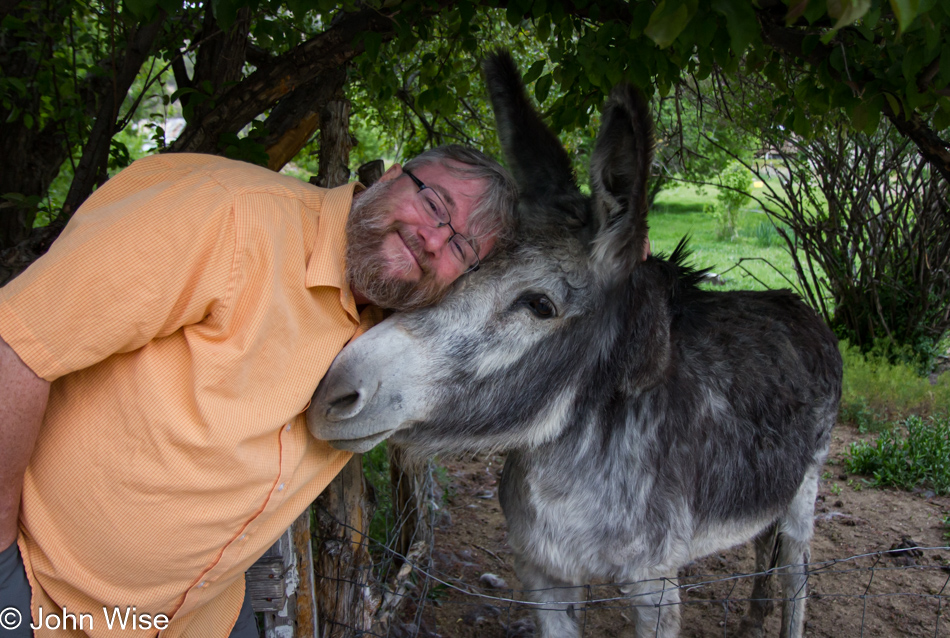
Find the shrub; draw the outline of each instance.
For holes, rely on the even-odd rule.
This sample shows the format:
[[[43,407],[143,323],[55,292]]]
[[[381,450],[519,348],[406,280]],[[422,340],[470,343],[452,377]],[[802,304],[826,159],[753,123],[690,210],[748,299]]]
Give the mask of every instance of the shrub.
[[[748,202],[753,182],[752,174],[741,163],[733,162],[720,174],[720,182],[722,186],[719,190],[716,197],[717,201],[711,211],[717,222],[717,234],[720,239],[731,240],[737,236],[737,226],[739,209]]]
[[[936,385],[932,385],[928,379],[919,375],[916,369],[905,363],[891,363],[886,355],[876,353],[862,354],[859,349],[842,340],[840,349],[844,363],[844,372],[841,411],[841,419],[857,426],[863,431],[873,431],[880,423],[915,414],[923,416],[947,412],[950,407],[950,373],[945,373],[938,377]]]
[[[938,494],[950,494],[950,416],[928,417],[911,416],[883,431],[873,443],[862,442],[852,443],[845,457],[845,465],[849,472],[871,476],[873,486],[892,486],[908,490],[919,487],[932,489]]]

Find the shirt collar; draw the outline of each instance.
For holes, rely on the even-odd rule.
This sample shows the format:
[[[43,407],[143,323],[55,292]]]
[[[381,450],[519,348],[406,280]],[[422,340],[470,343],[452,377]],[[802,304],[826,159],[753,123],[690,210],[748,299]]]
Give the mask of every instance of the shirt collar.
[[[366,189],[356,181],[326,191],[320,211],[317,235],[306,269],[305,284],[308,288],[323,286],[338,288],[340,292],[341,303],[354,320],[359,321],[354,299],[346,278],[345,269],[346,235],[345,228],[355,194]]]

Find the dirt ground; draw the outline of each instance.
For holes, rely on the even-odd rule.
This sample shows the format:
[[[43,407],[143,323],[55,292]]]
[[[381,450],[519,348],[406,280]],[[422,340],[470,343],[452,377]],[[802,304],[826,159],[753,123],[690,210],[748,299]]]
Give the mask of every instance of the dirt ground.
[[[831,454],[820,486],[816,512],[805,636],[836,638],[867,636],[950,636],[950,549],[944,535],[943,517],[950,513],[950,499],[923,492],[915,493],[867,488],[861,477],[846,475],[841,460],[850,443],[863,438],[851,427],[840,425],[835,430]],[[506,526],[496,495],[504,457],[483,456],[447,462],[446,498],[436,534],[433,574],[444,583],[431,581],[423,603],[405,610],[405,623],[391,635],[434,637],[491,638],[534,635],[530,609],[517,601],[524,600],[513,567],[513,556],[506,542]],[[751,578],[740,576],[753,571],[753,551],[750,544],[705,558],[680,572],[680,583],[693,583],[682,590],[682,637],[735,636],[751,590]],[[579,616],[585,637],[633,636],[632,610],[614,585],[591,585],[589,599],[615,599],[591,604]],[[765,635],[779,636],[779,609],[768,618]],[[882,553],[912,545],[931,549]]]

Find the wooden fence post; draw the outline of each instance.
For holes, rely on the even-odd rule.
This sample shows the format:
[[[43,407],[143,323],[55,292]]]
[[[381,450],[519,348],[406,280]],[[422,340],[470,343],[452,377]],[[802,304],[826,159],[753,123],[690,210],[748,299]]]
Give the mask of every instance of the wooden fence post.
[[[365,479],[360,455],[355,455],[315,502],[316,526],[314,530],[318,551],[315,557],[316,599],[321,638],[332,638],[359,635],[371,628],[372,619],[379,604],[379,594],[371,588],[372,562],[368,549],[368,530],[375,503]],[[349,128],[350,102],[342,99],[328,102],[322,113],[320,161],[316,184],[329,189],[344,184],[349,180],[349,154],[351,147]]]
[[[372,560],[368,550],[368,532],[375,505],[372,489],[366,482],[360,455],[355,455],[309,509],[301,515],[274,546],[248,572],[248,583],[255,611],[265,612],[264,638],[351,638],[367,632],[384,633],[412,586],[410,576],[418,564],[426,565],[432,546],[432,530],[428,515],[432,492],[430,465],[405,469],[399,450],[390,450],[390,461],[394,514],[399,530],[394,551],[407,559],[387,585],[386,596],[381,595],[381,586],[373,581]],[[349,133],[349,101],[335,100],[328,103],[321,112],[321,148],[318,174],[310,182],[329,189],[349,181],[348,165],[351,140]],[[380,159],[360,166],[359,179],[368,187],[382,176],[384,166]],[[312,550],[314,538],[316,542],[316,555]]]

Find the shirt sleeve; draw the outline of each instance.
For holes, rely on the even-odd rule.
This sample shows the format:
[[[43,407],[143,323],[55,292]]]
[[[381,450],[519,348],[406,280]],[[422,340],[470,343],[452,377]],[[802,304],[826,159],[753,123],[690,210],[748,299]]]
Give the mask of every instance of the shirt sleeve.
[[[36,374],[49,381],[99,362],[113,354],[135,350],[153,339],[169,335],[182,326],[202,321],[228,300],[236,247],[233,197],[203,166],[199,156],[183,157],[153,156],[134,163],[104,185],[79,209],[50,250],[21,275],[0,290],[0,335]]]

